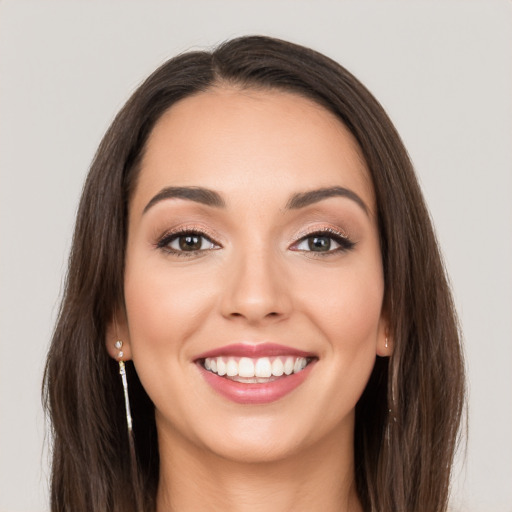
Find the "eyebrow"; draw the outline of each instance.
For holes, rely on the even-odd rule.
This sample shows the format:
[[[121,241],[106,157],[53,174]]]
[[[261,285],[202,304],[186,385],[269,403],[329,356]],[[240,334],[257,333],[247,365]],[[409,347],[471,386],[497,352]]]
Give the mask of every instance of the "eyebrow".
[[[174,198],[190,200],[199,203],[212,207],[224,208],[226,205],[220,194],[212,190],[200,187],[165,187],[148,202],[143,211],[143,215],[154,205],[164,200]]]
[[[328,198],[335,197],[344,197],[352,200],[360,206],[368,216],[369,211],[368,208],[364,201],[356,193],[349,189],[342,187],[337,186],[318,189],[301,193],[294,194],[287,203],[286,209],[296,209],[303,208]]]
[[[153,206],[161,201],[174,198],[190,200],[207,206],[219,208],[226,208],[226,203],[220,194],[212,190],[195,186],[190,187],[167,187],[163,189],[158,193],[148,202],[143,211],[143,215]],[[285,209],[290,210],[303,208],[332,197],[344,197],[352,200],[361,207],[366,214],[368,214],[368,208],[364,202],[356,193],[349,189],[343,187],[335,186],[308,191],[294,194],[287,203]]]

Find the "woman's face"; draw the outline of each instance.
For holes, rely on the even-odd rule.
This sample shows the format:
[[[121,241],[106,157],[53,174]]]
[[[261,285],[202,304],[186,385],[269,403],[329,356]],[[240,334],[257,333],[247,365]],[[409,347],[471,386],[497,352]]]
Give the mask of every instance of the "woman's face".
[[[186,445],[232,459],[250,461],[277,459],[320,443],[331,443],[352,438],[355,406],[368,380],[377,354],[386,355],[385,338],[386,323],[381,313],[384,288],[373,190],[365,162],[352,135],[331,113],[308,99],[290,93],[216,88],[178,102],[158,121],[148,141],[136,189],[130,204],[125,279],[126,323],[120,322],[127,356],[133,360],[141,382],[155,405],[157,426],[161,443]]]

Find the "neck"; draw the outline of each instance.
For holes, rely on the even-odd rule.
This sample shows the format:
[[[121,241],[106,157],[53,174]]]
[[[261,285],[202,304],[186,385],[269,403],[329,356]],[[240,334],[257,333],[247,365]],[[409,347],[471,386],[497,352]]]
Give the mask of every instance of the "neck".
[[[178,441],[160,434],[160,478],[157,497],[157,512],[183,512],[195,510],[206,510],[214,512],[261,512],[271,510],[275,512],[363,512],[355,488],[353,448],[352,437],[343,436],[346,442],[339,442],[339,436],[331,442],[327,439],[285,459],[255,463],[228,460],[214,453],[203,450],[182,438]]]

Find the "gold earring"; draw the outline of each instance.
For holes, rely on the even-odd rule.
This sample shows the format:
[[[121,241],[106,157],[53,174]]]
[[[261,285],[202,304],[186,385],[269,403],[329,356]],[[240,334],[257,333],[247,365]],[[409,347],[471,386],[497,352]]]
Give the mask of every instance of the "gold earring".
[[[124,352],[120,349],[122,349],[123,343],[121,340],[117,340],[114,345],[118,351],[117,358],[119,366],[119,373],[121,377],[123,387],[126,415],[127,425],[128,431],[131,437],[132,431],[132,420],[128,389],[128,384],[127,380],[125,364],[122,359],[124,356]]]

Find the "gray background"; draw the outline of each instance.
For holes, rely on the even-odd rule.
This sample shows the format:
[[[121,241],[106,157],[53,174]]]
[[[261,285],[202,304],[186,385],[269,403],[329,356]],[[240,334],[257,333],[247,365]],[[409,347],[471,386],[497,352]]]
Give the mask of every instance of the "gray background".
[[[121,2],[0,0],[0,512],[46,511],[47,507],[48,450],[44,446],[45,424],[40,405],[40,385],[45,354],[58,306],[74,216],[83,178],[104,130],[137,84],[166,58],[186,49],[208,46],[237,35],[262,32],[314,47],[339,61],[361,79],[380,100],[396,124],[415,163],[444,252],[464,330],[470,391],[467,455],[461,452],[455,474],[452,509],[470,512],[512,512],[512,304],[512,5],[511,1],[387,1],[197,1]]]

